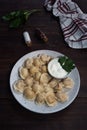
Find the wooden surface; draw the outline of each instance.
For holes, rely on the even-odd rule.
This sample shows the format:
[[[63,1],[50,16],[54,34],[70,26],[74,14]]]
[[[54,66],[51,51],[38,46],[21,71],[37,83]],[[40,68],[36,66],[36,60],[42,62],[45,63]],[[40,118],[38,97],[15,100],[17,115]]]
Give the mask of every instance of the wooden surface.
[[[73,49],[68,47],[64,41],[61,29],[59,23],[50,13],[46,12],[43,6],[44,0],[20,0],[0,0],[0,129],[3,130],[56,130],[87,130],[87,49],[80,50]],[[11,93],[9,83],[10,71],[11,73],[12,68],[18,59],[22,57],[24,55],[30,52],[37,50],[41,50],[42,49],[47,49],[52,50],[63,53],[64,54],[72,58],[74,61],[79,71],[81,80],[80,90],[77,97],[71,105],[65,109],[59,112],[52,114],[43,115],[35,113],[29,111],[24,108],[16,101]],[[2,16],[9,12],[14,10],[27,9],[35,9],[33,8],[41,9],[41,13],[34,14],[34,15],[30,17],[30,18],[24,26],[18,29],[10,29],[8,28],[8,24],[3,22],[1,19]],[[49,40],[48,45],[42,42],[36,38],[34,34],[36,26],[37,27],[38,27],[45,32],[48,37]],[[24,30],[29,31],[31,38],[33,43],[31,48],[28,48],[25,43],[23,39],[23,35],[22,35]],[[86,13],[87,13],[87,0],[75,0],[82,10]]]

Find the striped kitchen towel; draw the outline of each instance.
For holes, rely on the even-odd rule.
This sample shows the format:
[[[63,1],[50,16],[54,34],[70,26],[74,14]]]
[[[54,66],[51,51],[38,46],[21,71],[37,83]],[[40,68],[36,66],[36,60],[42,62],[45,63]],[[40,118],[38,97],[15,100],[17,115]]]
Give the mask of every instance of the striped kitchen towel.
[[[64,36],[66,42],[69,46],[69,47],[78,49],[83,48],[87,48],[87,14],[84,14],[75,2],[73,2],[70,0],[45,0],[44,6],[45,6],[48,11],[52,11],[53,15],[57,17],[59,17],[60,21],[60,23]]]

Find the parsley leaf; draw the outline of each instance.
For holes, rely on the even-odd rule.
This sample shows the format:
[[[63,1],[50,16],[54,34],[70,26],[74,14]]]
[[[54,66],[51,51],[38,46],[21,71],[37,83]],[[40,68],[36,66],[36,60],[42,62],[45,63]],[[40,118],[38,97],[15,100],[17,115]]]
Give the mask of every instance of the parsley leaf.
[[[27,10],[15,11],[11,12],[8,14],[4,16],[2,16],[2,18],[4,21],[8,21],[9,23],[9,27],[12,28],[17,28],[25,23],[28,19],[30,15],[41,10],[36,9],[33,9],[31,10]]]
[[[63,56],[59,58],[58,61],[61,65],[63,69],[67,71],[68,73],[72,71],[73,68],[74,70],[75,66],[75,65],[73,61],[69,58],[65,56]]]

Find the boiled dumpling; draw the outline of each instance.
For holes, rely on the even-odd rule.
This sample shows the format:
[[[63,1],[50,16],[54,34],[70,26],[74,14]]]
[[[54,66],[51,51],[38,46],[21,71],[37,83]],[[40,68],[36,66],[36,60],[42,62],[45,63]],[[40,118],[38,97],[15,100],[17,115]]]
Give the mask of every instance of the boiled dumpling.
[[[38,93],[36,99],[36,103],[40,104],[44,104],[45,98],[45,93]]]
[[[53,89],[48,85],[50,84],[45,84],[44,87],[44,91],[45,93],[52,92],[53,92]]]
[[[23,80],[20,80],[16,81],[13,85],[13,89],[17,91],[18,92],[23,93],[24,89],[26,85]]]
[[[32,65],[33,63],[33,58],[29,59],[28,58],[25,62],[25,67],[29,69]]]
[[[41,76],[41,72],[36,72],[35,75],[35,80],[38,81],[39,81]]]
[[[55,97],[54,93],[50,92],[46,94],[46,96],[45,100],[48,106],[55,106],[57,104],[56,95]]]
[[[65,78],[63,81],[64,87],[67,88],[72,88],[74,85],[74,83],[72,79],[70,78]]]
[[[33,77],[35,74],[35,73],[39,71],[39,68],[35,67],[37,66],[32,66],[30,69],[30,73]]]
[[[56,92],[56,96],[58,100],[58,101],[63,102],[67,101],[68,99],[68,95],[66,93],[62,92],[58,92],[57,94]]]
[[[51,80],[51,76],[47,73],[43,73],[40,78],[40,82],[43,83],[47,83]]]
[[[46,65],[42,65],[41,68],[41,72],[43,73],[47,73],[47,66]]]
[[[40,58],[38,57],[36,58],[34,58],[34,65],[39,67],[40,66],[41,66]]]
[[[19,70],[19,74],[22,79],[26,79],[24,78],[28,77],[29,73],[27,68],[23,67],[20,67]]]
[[[34,84],[32,87],[32,89],[36,94],[39,93],[43,92],[44,90],[43,86],[39,84]]]
[[[56,86],[57,86],[58,82],[58,80],[56,79],[52,79],[49,83],[50,87],[53,88]]]
[[[23,94],[26,99],[33,100],[36,98],[36,94],[33,92],[35,91],[33,91],[29,88],[27,86],[26,90],[25,88]]]
[[[26,85],[32,86],[34,81],[33,77],[29,77],[29,75],[25,80]]]
[[[64,91],[64,87],[63,89],[64,85],[63,82],[59,82],[57,86],[54,88],[56,93],[57,91],[61,92],[59,91]]]
[[[50,56],[44,54],[40,56],[40,57],[43,62],[47,62],[52,58]]]

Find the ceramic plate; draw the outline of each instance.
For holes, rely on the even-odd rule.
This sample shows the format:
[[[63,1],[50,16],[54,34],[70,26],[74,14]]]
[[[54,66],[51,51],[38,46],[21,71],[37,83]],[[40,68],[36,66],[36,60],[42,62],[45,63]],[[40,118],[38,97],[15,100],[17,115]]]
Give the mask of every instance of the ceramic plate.
[[[57,112],[66,108],[67,107],[73,102],[77,95],[79,91],[80,85],[80,79],[79,72],[76,66],[69,75],[68,77],[69,77],[73,79],[75,84],[74,83],[74,87],[69,91],[69,100],[64,103],[58,103],[57,105],[53,107],[49,107],[45,105],[37,105],[34,101],[30,101],[24,98],[22,94],[20,94],[16,93],[13,89],[13,84],[15,81],[19,79],[18,72],[19,67],[21,67],[24,62],[27,58],[31,58],[37,56],[39,54],[46,54],[55,58],[59,56],[63,56],[64,55],[60,53],[55,51],[47,50],[37,50],[39,51],[35,51],[27,54],[22,57],[17,61],[12,70],[10,76],[10,88],[12,93],[14,97],[18,102],[19,103],[25,108],[34,112],[40,113],[44,114]]]

